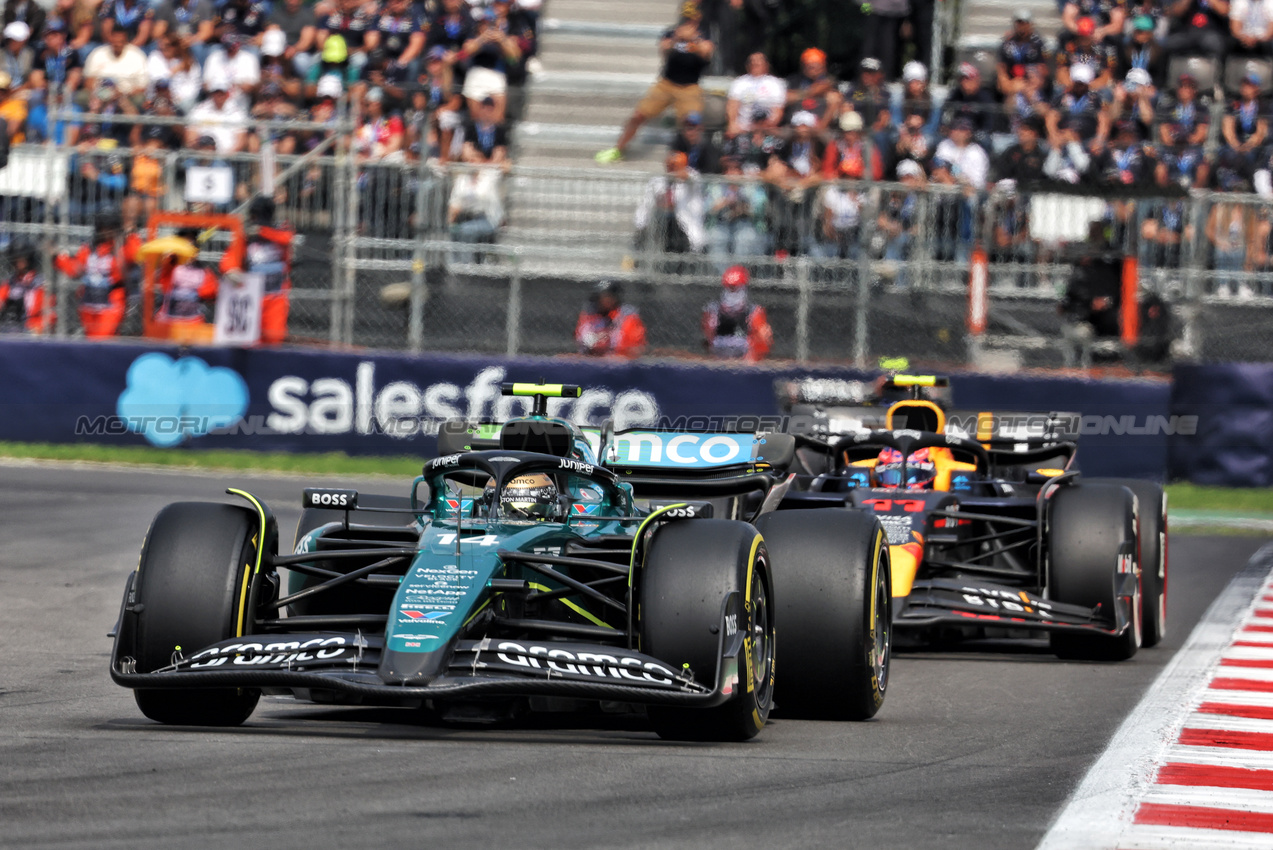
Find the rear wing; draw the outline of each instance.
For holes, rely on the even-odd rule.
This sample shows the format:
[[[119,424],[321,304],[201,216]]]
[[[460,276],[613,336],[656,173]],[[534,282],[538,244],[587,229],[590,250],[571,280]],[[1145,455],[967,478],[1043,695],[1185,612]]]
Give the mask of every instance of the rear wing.
[[[791,464],[795,456],[795,438],[786,434],[766,433],[694,432],[633,429],[613,433],[605,442],[603,464],[617,474],[620,480],[632,484],[638,497],[647,497],[700,494],[718,496],[729,496],[770,489]]]

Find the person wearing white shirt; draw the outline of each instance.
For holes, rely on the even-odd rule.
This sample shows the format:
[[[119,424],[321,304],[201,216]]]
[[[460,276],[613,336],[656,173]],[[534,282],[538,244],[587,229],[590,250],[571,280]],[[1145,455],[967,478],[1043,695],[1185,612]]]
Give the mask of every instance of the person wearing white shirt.
[[[120,93],[133,99],[136,105],[140,106],[139,101],[149,85],[146,57],[141,49],[129,43],[127,34],[121,27],[111,31],[108,43],[96,48],[88,55],[84,69],[85,84],[83,88],[87,91],[92,91],[100,80],[110,79]]]
[[[203,77],[209,84],[224,83],[234,92],[236,102],[245,108],[261,81],[259,59],[255,53],[242,49],[242,44],[247,38],[234,32],[229,32],[222,36],[222,46],[211,51],[203,65]]]
[[[163,81],[167,81],[172,100],[184,112],[188,112],[198,100],[202,87],[202,74],[200,66],[189,49],[176,34],[170,34],[160,41],[160,46],[147,57],[147,67],[152,87]]]
[[[199,137],[208,136],[216,141],[217,152],[222,154],[242,151],[246,143],[246,126],[249,116],[238,104],[229,97],[229,87],[223,82],[212,82],[209,97],[197,104],[190,114],[186,135],[185,147],[195,147]]]
[[[958,183],[976,192],[982,191],[985,187],[989,169],[989,161],[985,150],[979,145],[972,141],[973,128],[970,119],[960,118],[954,122],[948,138],[939,143],[934,155],[950,164],[952,175]]]
[[[1229,16],[1231,32],[1231,51],[1240,53],[1267,56],[1273,55],[1273,0],[1233,0],[1230,6]]]
[[[726,108],[728,121],[726,135],[730,137],[752,130],[757,123],[756,119],[762,112],[767,115],[761,126],[776,127],[780,123],[785,105],[787,85],[785,81],[769,73],[769,65],[764,53],[757,52],[747,58],[747,74],[740,76],[733,81],[728,91]]]

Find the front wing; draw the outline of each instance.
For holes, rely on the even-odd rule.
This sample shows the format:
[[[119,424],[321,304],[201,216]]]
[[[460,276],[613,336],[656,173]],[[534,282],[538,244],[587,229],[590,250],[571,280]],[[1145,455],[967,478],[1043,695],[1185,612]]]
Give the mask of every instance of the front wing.
[[[895,604],[894,627],[918,629],[942,625],[967,626],[989,626],[1046,631],[1096,632],[1113,636],[1121,635],[1131,624],[1130,600],[1134,598],[1136,575],[1128,572],[1115,578],[1123,586],[1117,587],[1115,612],[1047,600],[1029,591],[989,583],[942,579],[921,580],[914,583],[911,592],[900,605]]]

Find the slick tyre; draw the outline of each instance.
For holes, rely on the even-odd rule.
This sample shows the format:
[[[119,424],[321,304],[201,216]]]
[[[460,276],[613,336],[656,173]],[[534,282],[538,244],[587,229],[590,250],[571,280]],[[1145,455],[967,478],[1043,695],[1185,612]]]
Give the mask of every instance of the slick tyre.
[[[739,655],[736,695],[724,704],[710,709],[649,706],[648,717],[655,731],[664,739],[704,741],[741,741],[754,737],[767,721],[773,701],[775,636],[772,582],[764,543],[754,526],[735,521],[704,519],[671,522],[658,529],[648,550],[638,589],[640,650],[680,670],[689,669],[699,683],[715,688],[722,643],[722,620],[726,598],[736,593],[731,610],[743,635],[744,649]]]
[[[1122,583],[1125,589],[1130,588],[1131,601],[1128,626],[1120,636],[1052,632],[1050,639],[1052,649],[1059,657],[1079,660],[1118,661],[1132,658],[1141,645],[1142,631],[1139,567],[1135,560],[1137,549],[1135,512],[1132,493],[1121,485],[1102,483],[1083,483],[1061,488],[1049,499],[1048,512],[1049,599],[1095,609],[1099,604],[1101,614],[1112,626],[1118,601],[1116,588]],[[1135,578],[1126,582],[1127,569]]]
[[[191,653],[207,645],[242,634],[249,581],[256,564],[259,529],[258,517],[246,508],[228,504],[185,502],[168,505],[155,516],[143,547],[136,582],[139,607],[136,626],[137,672],[145,673],[170,665],[176,652]],[[139,689],[133,692],[142,714],[161,723],[204,726],[234,726],[243,723],[255,709],[261,693],[252,689]]]
[[[875,715],[883,703],[888,683],[892,602],[888,547],[881,526],[872,515],[838,509],[777,511],[761,516],[756,522],[769,550],[783,638],[780,655],[782,676],[774,699],[781,716],[842,720],[865,720]]]
[[[1137,518],[1142,595],[1142,648],[1157,646],[1166,636],[1167,618],[1168,545],[1167,496],[1161,484],[1139,479],[1099,479],[1100,483],[1117,484],[1128,488],[1137,497]]]

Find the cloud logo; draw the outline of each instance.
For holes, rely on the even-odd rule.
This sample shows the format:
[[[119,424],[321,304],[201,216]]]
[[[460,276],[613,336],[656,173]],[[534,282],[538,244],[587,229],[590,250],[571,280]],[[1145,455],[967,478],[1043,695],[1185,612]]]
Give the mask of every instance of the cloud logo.
[[[129,367],[125,389],[117,400],[117,415],[125,421],[129,430],[142,434],[151,444],[161,447],[172,447],[192,437],[205,435],[211,430],[232,425],[245,414],[249,399],[247,385],[237,372],[223,367],[212,367],[198,357],[189,356],[174,360],[163,353],[147,353],[137,358]]]

